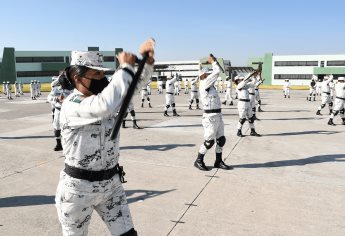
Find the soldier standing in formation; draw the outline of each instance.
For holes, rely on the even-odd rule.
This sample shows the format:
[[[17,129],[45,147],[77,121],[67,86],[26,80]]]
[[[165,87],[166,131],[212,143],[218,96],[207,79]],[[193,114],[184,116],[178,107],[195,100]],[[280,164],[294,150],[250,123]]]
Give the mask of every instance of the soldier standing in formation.
[[[61,142],[61,136],[60,117],[60,112],[62,104],[64,100],[68,95],[72,93],[71,88],[72,90],[71,86],[70,88],[63,87],[66,85],[58,81],[61,79],[57,79],[57,84],[52,89],[47,98],[48,101],[54,109],[53,122],[54,135],[56,139],[56,146],[54,147],[54,151],[59,151],[63,150]],[[60,76],[64,76],[63,74]]]
[[[20,97],[19,92],[19,85],[17,81],[15,81],[14,87],[15,91],[15,95],[16,97]]]
[[[238,95],[238,103],[237,103],[239,115],[239,120],[237,128],[238,129],[237,134],[237,136],[242,137],[243,137],[242,131],[242,127],[246,120],[247,118],[248,120],[251,131],[250,135],[253,136],[262,136],[256,133],[254,123],[255,119],[254,119],[252,107],[250,102],[249,93],[248,89],[254,87],[256,82],[255,77],[258,72],[255,71],[255,72],[249,75],[245,80],[243,76],[236,76],[235,78],[235,82],[237,86],[236,88]],[[253,75],[254,78],[252,80],[250,79]]]
[[[344,116],[345,110],[344,106],[345,100],[345,77],[338,77],[338,80],[336,84],[335,85],[335,94],[336,92],[335,104],[334,108],[330,116],[328,123],[330,125],[335,125],[333,121],[334,117],[339,113],[342,120],[342,124],[345,125],[345,114]]]
[[[8,80],[6,86],[7,98],[8,100],[12,100],[13,99],[12,96],[12,86]]]
[[[30,91],[32,100],[36,100],[36,99],[35,92],[36,94],[35,89],[35,85],[33,80],[31,80],[30,87]]]
[[[286,79],[283,85],[283,88],[284,98],[288,98],[286,97],[290,98],[290,89],[291,83],[290,85],[289,79]]]
[[[324,76],[324,79],[322,83],[321,84],[321,104],[318,109],[316,113],[316,115],[321,115],[321,111],[326,105],[327,103],[329,106],[329,114],[333,113],[332,112],[332,108],[333,104],[331,97],[330,88],[330,82],[333,81],[333,75],[328,75],[330,76]]]
[[[142,87],[141,92],[141,105],[142,109],[144,107],[144,103],[145,99],[147,100],[149,108],[153,108],[152,107],[150,103],[150,96],[149,98],[148,94],[149,96],[148,87],[150,87],[151,81],[148,81],[148,83]]]
[[[222,104],[226,105],[227,101],[231,102],[230,103],[229,105],[231,106],[233,105],[232,92],[232,82],[229,76],[227,76],[226,81],[226,87],[225,100]]]
[[[200,109],[199,105],[199,101],[198,88],[197,83],[199,79],[199,77],[197,77],[191,80],[191,98],[189,104],[189,109],[192,110],[192,106],[194,99],[196,102],[196,109]]]
[[[133,128],[136,129],[143,129],[137,125],[135,113],[133,101],[131,100],[128,106],[127,112],[128,111],[124,117],[123,121],[122,122],[122,128],[126,128],[126,122],[125,124],[126,120],[125,119],[128,115],[128,113],[130,113],[131,119],[133,123]]]
[[[3,94],[6,95],[7,95],[7,84],[4,80],[3,82],[3,86],[2,84],[3,88]]]
[[[200,95],[204,111],[202,120],[202,124],[204,129],[204,143],[200,147],[197,158],[194,163],[194,166],[199,169],[204,171],[208,171],[209,169],[204,162],[204,157],[208,150],[216,143],[216,159],[214,163],[214,168],[219,168],[228,170],[233,168],[232,166],[226,165],[222,159],[222,151],[224,144],[225,146],[226,139],[224,135],[224,125],[222,117],[221,108],[221,104],[219,96],[214,85],[220,73],[220,69],[217,62],[211,55],[208,59],[208,61],[212,66],[212,73],[208,74],[207,68],[201,71],[200,76]]]
[[[24,95],[23,90],[23,85],[21,81],[19,83],[19,91],[20,95]]]
[[[189,82],[188,78],[183,78],[184,86],[184,94],[188,94],[189,92]]]
[[[316,80],[317,78],[314,74],[310,82],[309,87],[309,96],[307,98],[308,101],[311,101],[313,96],[313,99],[314,97],[313,101],[316,101]]]
[[[158,79],[157,84],[158,90],[158,94],[162,94],[163,92],[163,81],[160,79]]]
[[[166,81],[166,94],[165,96],[166,100],[166,104],[164,114],[164,116],[169,116],[167,112],[170,107],[171,107],[173,112],[173,116],[179,116],[176,111],[175,105],[174,88],[174,84],[177,79],[177,78],[173,76],[172,78]]]

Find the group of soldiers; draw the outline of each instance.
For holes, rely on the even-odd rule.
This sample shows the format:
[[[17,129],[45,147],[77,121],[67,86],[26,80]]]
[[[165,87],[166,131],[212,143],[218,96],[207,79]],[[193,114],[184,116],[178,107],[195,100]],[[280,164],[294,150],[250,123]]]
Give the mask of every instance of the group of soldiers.
[[[41,85],[40,81],[36,80],[31,80],[30,87],[30,92],[32,100],[36,100],[41,94]],[[3,94],[7,96],[8,100],[12,100],[13,99],[12,94],[12,85],[8,80],[7,82],[3,82]],[[23,84],[20,80],[19,82],[15,81],[14,85],[15,97],[20,97],[20,95],[24,95],[23,90]]]
[[[12,100],[12,85],[8,80],[7,82],[3,82],[3,92],[6,96],[8,100]],[[23,84],[20,82],[15,81],[14,86],[15,93],[15,97],[20,97],[20,95],[24,95],[23,90]]]

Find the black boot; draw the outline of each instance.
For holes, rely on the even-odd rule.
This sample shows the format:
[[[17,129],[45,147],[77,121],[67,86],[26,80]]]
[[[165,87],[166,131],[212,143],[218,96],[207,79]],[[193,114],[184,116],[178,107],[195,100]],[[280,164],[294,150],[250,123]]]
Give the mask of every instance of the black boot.
[[[200,109],[199,104],[197,104],[196,107],[196,109],[201,110],[201,107]]]
[[[151,104],[149,102],[149,108],[152,108]]]
[[[169,117],[168,113],[166,112],[168,111],[164,111],[164,116]]]
[[[234,168],[233,167],[225,164],[223,160],[222,159],[222,153],[216,153],[216,159],[214,164],[214,168],[218,168],[226,170],[230,170]]]
[[[126,128],[125,124],[125,120],[123,120],[122,123],[122,128]]]
[[[232,100],[229,105],[232,106],[234,105]]]
[[[256,114],[253,114],[254,121],[255,120],[261,121],[260,120],[260,119],[256,117]]]
[[[311,101],[311,97],[309,97],[309,101]]]
[[[258,112],[262,112],[264,111],[260,108],[262,107],[258,107]]]
[[[328,122],[328,125],[336,126],[335,125],[333,122],[333,119],[331,117]]]
[[[316,113],[316,115],[323,115],[319,112],[321,111],[319,109]]]
[[[226,101],[225,101],[221,103],[224,105],[226,105]]]
[[[143,102],[141,105],[141,108],[145,107],[144,106]]]
[[[253,136],[260,137],[261,135],[257,133],[256,132],[254,128],[252,128],[251,131],[250,135]]]
[[[316,101],[315,95],[313,101]]]
[[[244,137],[240,128],[237,132],[237,136],[242,137]]]
[[[345,125],[345,118],[342,118],[342,125]]]
[[[284,95],[284,98],[286,98],[286,95]]]
[[[192,106],[190,104],[188,109],[191,110],[192,110]]]
[[[205,171],[209,171],[209,170],[206,166],[204,162],[204,154],[202,154],[198,153],[198,156],[194,163],[194,166],[200,170]]]
[[[136,120],[133,120],[133,128],[136,129],[143,129],[137,125]]]
[[[181,115],[177,114],[176,110],[174,108],[173,112],[173,116],[177,116],[177,117]]]
[[[56,139],[57,144],[56,145],[54,149],[54,151],[59,151],[63,150],[61,143],[61,139],[59,138],[60,139]]]
[[[329,114],[330,115],[331,115],[333,110],[331,108]]]

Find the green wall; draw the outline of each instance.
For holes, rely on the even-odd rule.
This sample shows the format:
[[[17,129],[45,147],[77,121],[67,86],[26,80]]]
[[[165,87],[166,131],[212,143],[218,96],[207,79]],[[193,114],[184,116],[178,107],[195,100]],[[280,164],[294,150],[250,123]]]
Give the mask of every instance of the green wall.
[[[13,48],[7,48],[5,47],[3,51],[3,55],[0,72],[0,80],[1,84],[3,81],[9,81],[13,84],[16,80],[16,75],[15,56],[15,49]]]
[[[327,75],[332,74],[345,74],[345,67],[314,67],[313,69],[313,73],[318,75],[323,74]]]
[[[253,68],[256,69],[258,68],[258,64],[251,64],[254,62],[261,62],[263,63],[262,68],[262,75],[265,80],[263,84],[266,85],[271,85],[272,83],[272,58],[273,54],[271,53],[266,53],[263,57],[249,58],[248,62],[248,66]]]

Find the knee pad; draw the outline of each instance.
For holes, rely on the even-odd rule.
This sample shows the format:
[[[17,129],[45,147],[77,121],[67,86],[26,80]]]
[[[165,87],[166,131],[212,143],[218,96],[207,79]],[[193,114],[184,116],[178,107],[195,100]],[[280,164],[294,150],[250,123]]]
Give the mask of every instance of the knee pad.
[[[54,128],[54,136],[56,137],[60,137],[61,135],[61,130],[55,130]]]
[[[151,98],[147,97],[147,101],[150,101],[150,99]]]
[[[256,107],[253,107],[252,110],[255,114],[256,111]]]
[[[248,122],[252,124],[253,122],[254,124],[254,116],[250,117],[252,118],[249,118]]]
[[[131,116],[133,116],[134,118],[135,114],[135,111],[133,110],[131,111],[130,112]]]
[[[209,149],[214,145],[215,141],[213,140],[205,140],[204,143],[204,147],[205,145],[206,149]]]
[[[244,119],[240,119],[239,121],[242,126],[245,122],[247,120],[245,119],[247,118],[242,118]]]
[[[175,103],[172,103],[172,107],[174,108],[175,107]]]
[[[144,99],[141,99],[142,102],[144,102]]]
[[[261,105],[261,100],[260,101],[259,99],[258,104]]]
[[[333,111],[333,115],[336,116],[338,115],[339,111],[337,110],[335,111]]]
[[[323,108],[327,105],[323,104],[322,103],[321,108]]]
[[[225,136],[222,136],[220,137],[216,140],[218,145],[221,147],[223,147],[226,141],[226,140]]]
[[[196,103],[199,103],[199,99],[196,99]]]
[[[340,114],[344,114],[345,112],[345,108],[344,108],[340,110]]]
[[[170,106],[168,103],[166,106],[167,110]]]
[[[191,98],[190,103],[193,104],[193,99],[192,100]]]
[[[333,102],[330,102],[329,105],[331,108],[333,106]]]

